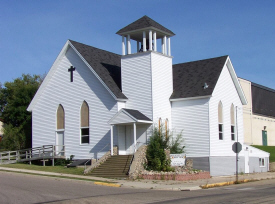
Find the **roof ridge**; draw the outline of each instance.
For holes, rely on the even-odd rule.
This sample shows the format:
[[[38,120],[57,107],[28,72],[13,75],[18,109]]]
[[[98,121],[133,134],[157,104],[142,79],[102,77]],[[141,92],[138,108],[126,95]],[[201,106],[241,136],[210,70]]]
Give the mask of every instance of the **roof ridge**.
[[[181,63],[173,64],[173,66],[176,65],[184,64],[189,63],[198,62],[203,61],[216,59],[230,56],[228,55],[223,55],[225,56],[215,57],[209,58],[198,60],[190,61]]]
[[[275,89],[270,88],[266,86],[252,82],[251,81],[251,85],[252,85],[259,88],[272,92],[274,92],[275,94]]]
[[[146,15],[145,15],[140,18],[129,24],[122,28],[118,31],[115,33],[119,35],[123,33],[136,30],[143,29],[151,27],[153,27],[167,33],[171,36],[175,35],[172,31],[165,27],[148,16]]]
[[[77,43],[90,47],[103,51],[108,52],[112,54],[113,54],[117,55],[121,57],[122,55],[109,51],[96,47],[82,43],[80,43],[80,42],[69,39],[67,39],[71,42],[73,42]]]

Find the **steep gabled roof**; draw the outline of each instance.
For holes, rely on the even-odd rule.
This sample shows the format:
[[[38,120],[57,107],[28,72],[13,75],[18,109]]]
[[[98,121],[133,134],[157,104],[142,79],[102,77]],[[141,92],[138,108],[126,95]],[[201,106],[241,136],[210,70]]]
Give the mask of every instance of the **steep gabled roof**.
[[[175,35],[172,31],[166,28],[160,24],[153,20],[147,16],[146,15],[141,18],[130,24],[123,28],[119,30],[116,34],[120,34],[131,31],[139,30],[141,29],[153,27],[170,35],[171,36]]]
[[[58,66],[60,59],[66,54],[67,50],[71,47],[96,76],[103,85],[115,99],[119,101],[124,101],[128,98],[122,93],[121,88],[121,66],[120,68],[121,60],[121,56],[110,52],[80,43],[70,40],[68,40],[62,49],[47,75],[44,80],[27,109],[27,110],[31,112],[46,86],[48,82],[54,74]]]
[[[262,115],[266,116],[275,117],[275,90],[258,84],[251,82],[252,105],[252,109],[253,113]]]
[[[83,44],[75,41],[69,40],[71,44],[79,53],[84,59],[92,68],[107,86],[117,98],[122,99],[127,99],[127,97],[122,93],[121,88],[121,56],[107,51]]]
[[[170,99],[187,98],[195,97],[210,96],[214,89],[219,78],[221,72],[227,60],[228,56],[220,57],[202,60],[184,63],[173,65],[173,92]],[[209,88],[204,89],[205,82]]]

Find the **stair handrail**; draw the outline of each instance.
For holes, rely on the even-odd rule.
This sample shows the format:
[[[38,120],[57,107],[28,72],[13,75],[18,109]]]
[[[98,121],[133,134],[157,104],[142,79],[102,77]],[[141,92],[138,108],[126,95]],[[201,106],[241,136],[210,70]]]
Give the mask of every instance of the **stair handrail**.
[[[92,161],[93,157],[91,159],[87,160],[84,164],[85,168],[84,166],[84,171],[85,173],[87,163],[90,161],[91,161],[91,165],[92,165]]]
[[[99,151],[96,153],[98,154],[109,145],[111,144],[109,143],[107,144]],[[98,159],[97,158],[97,160],[98,160]]]

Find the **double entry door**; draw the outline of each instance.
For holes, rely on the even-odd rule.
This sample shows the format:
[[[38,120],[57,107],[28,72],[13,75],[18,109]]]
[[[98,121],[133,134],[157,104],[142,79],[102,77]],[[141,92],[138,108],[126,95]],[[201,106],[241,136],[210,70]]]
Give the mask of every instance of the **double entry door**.
[[[134,152],[134,137],[133,126],[131,125],[119,125],[118,128],[118,141],[119,155],[126,155],[133,154]]]

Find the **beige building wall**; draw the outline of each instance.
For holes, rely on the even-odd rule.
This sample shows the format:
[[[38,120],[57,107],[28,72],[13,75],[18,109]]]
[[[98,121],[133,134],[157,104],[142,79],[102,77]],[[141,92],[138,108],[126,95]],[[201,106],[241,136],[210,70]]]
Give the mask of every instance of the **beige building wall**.
[[[266,129],[265,129],[267,132],[267,145],[270,146],[275,146],[275,119],[270,117],[265,117],[257,115],[253,115],[253,122],[252,133],[253,145],[262,145],[262,131],[264,130],[264,126]]]
[[[247,144],[251,144],[253,143],[252,132],[252,107],[251,88],[251,82],[243,79],[239,78],[239,80],[247,101],[247,105],[243,105],[243,113],[244,137],[244,143]]]
[[[243,116],[244,122],[243,120],[244,128],[244,143],[250,145],[262,145],[262,132],[266,126],[267,136],[267,145],[270,146],[275,146],[275,118],[262,116],[253,114],[252,111],[252,102],[251,87],[251,83],[250,81],[239,78],[239,81],[242,87],[242,88],[247,100],[247,105],[243,105]]]

